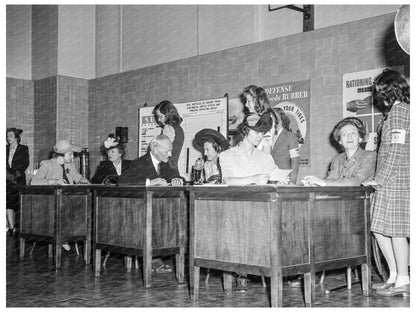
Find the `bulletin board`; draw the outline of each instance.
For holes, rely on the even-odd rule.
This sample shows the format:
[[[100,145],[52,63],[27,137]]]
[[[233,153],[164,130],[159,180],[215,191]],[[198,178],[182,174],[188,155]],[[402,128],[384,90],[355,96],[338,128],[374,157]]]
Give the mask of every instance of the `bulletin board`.
[[[212,99],[183,103],[173,103],[183,120],[181,126],[184,131],[184,142],[178,162],[178,168],[180,173],[185,179],[189,181],[192,167],[197,159],[202,156],[200,152],[193,147],[193,140],[196,133],[205,128],[217,130],[227,138],[228,97],[226,94],[224,97]],[[153,114],[154,106],[139,108],[138,117],[138,157],[142,156],[147,152],[149,144],[152,138],[162,133],[161,127],[157,124]]]

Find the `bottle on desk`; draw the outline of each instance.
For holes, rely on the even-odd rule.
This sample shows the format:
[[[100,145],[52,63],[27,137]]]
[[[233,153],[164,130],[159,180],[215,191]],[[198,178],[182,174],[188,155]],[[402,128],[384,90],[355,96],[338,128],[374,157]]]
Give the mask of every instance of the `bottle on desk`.
[[[192,174],[193,180],[192,178],[194,186],[195,185],[199,185],[203,184],[204,180],[203,167],[204,169],[204,163],[202,159],[203,158],[198,158],[195,163],[195,166],[193,166],[193,176]]]

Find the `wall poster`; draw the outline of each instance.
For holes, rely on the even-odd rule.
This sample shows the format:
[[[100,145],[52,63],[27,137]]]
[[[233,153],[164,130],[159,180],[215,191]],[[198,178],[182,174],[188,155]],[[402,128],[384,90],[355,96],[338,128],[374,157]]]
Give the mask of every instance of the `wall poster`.
[[[310,80],[272,85],[263,87],[268,95],[272,108],[276,108],[279,107],[283,109],[290,120],[290,130],[297,135],[300,151],[300,165],[308,165],[310,162],[310,144],[309,140],[310,108]],[[240,96],[239,98],[229,99],[229,116],[228,121],[229,133],[235,135],[237,132],[237,126],[244,120],[244,114],[243,112],[244,104]],[[231,145],[233,146],[236,140],[232,135],[230,141]]]
[[[377,144],[377,128],[382,120],[383,116],[380,110],[373,104],[372,91],[372,87],[374,80],[383,70],[383,68],[376,69],[344,74],[343,77],[343,118],[348,117],[357,117],[366,125],[367,131],[367,137],[364,141],[366,142],[365,149],[368,150],[376,150]],[[392,68],[404,74],[404,65]]]
[[[203,155],[193,147],[193,140],[196,133],[205,128],[210,128],[218,131],[226,137],[227,136],[228,95],[220,98],[183,103],[174,103],[174,104],[183,120],[181,124],[184,131],[185,137],[184,142],[178,163],[179,172],[185,179],[189,181],[192,167],[197,159]],[[144,155],[147,151],[151,139],[161,133],[162,129],[156,122],[152,112],[155,107],[144,107],[139,109],[138,127],[139,131],[138,136],[138,157]]]

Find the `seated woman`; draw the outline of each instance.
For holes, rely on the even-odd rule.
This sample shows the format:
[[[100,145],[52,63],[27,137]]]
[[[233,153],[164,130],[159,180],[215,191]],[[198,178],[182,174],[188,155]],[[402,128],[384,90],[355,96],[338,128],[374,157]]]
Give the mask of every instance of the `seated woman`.
[[[76,184],[89,184],[90,182],[80,174],[78,172],[73,162],[74,156],[73,152],[81,152],[82,147],[71,143],[67,140],[59,140],[53,148],[52,159],[41,161],[39,169],[33,177],[31,181],[31,185],[53,185]]]
[[[80,174],[77,171],[73,162],[74,156],[73,152],[81,152],[82,147],[71,143],[67,140],[59,140],[53,148],[52,159],[41,161],[39,169],[32,179],[31,181],[31,185],[54,185],[77,184],[89,184],[90,182]],[[66,250],[70,250],[69,244],[66,243],[61,246]]]
[[[250,114],[246,116],[240,126],[243,139],[238,145],[225,151],[220,154],[220,164],[224,183],[231,185],[260,184],[266,184],[270,181],[275,181],[285,184],[289,183],[288,171],[281,171],[275,163],[271,155],[256,148],[262,139],[264,134],[271,129],[273,122],[269,112],[265,112],[260,116],[256,114]],[[239,273],[236,281],[238,293],[247,291],[247,275]]]
[[[131,161],[123,158],[125,154],[125,150],[124,145],[120,143],[115,139],[114,134],[110,134],[108,138],[104,141],[102,149],[103,149],[107,156],[108,160],[102,161],[99,165],[95,174],[91,180],[92,183],[97,184],[117,184],[118,178],[123,172],[127,170],[129,166]]]
[[[271,181],[287,184],[289,180],[287,175],[287,171],[282,171],[278,168],[270,154],[257,149],[256,146],[260,143],[263,138],[264,133],[268,132],[272,126],[273,122],[269,112],[265,112],[260,116],[254,113],[247,115],[244,119],[240,126],[243,139],[238,145],[225,151],[220,154],[220,164],[224,183],[231,185],[258,184],[266,184]]]
[[[315,185],[324,186],[359,186],[365,181],[373,178],[375,171],[377,153],[373,151],[363,150],[360,146],[366,135],[366,128],[360,119],[353,117],[347,117],[339,122],[334,128],[333,133],[333,138],[339,145],[343,151],[332,160],[328,174],[325,179],[321,179],[314,176],[306,176],[302,181],[306,187]]]
[[[206,160],[204,164],[205,182],[211,184],[222,184],[222,179],[221,168],[219,162],[219,154],[229,148],[230,144],[222,134],[212,129],[203,129],[195,135],[194,144],[195,148],[201,152],[205,156]]]

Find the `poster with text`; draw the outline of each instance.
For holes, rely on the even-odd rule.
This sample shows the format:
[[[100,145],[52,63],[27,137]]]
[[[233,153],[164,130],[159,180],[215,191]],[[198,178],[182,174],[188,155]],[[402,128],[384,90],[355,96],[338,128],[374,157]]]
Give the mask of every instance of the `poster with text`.
[[[272,108],[281,108],[290,119],[290,130],[297,135],[300,151],[300,165],[306,165],[310,164],[310,142],[309,138],[310,116],[310,83],[309,79],[304,81],[299,81],[266,86],[264,88],[269,98]]]
[[[193,140],[196,133],[205,128],[217,130],[227,138],[227,119],[228,97],[220,98],[183,103],[176,103],[174,104],[183,120],[181,124],[185,135],[184,142],[178,162],[179,171],[182,176],[189,181],[192,167],[197,159],[202,156],[200,152],[193,147]],[[157,124],[152,112],[155,107],[144,107],[139,109],[139,122],[138,157],[144,155],[147,151],[150,142],[152,138],[158,135],[162,132],[162,128]]]
[[[376,150],[377,144],[377,127],[381,122],[383,117],[381,111],[373,104],[372,91],[372,86],[376,77],[383,71],[383,67],[379,69],[376,69],[344,74],[343,77],[343,118],[348,117],[357,117],[366,125],[367,131],[367,136],[364,141],[366,150]],[[402,73],[404,72],[404,66],[399,66],[392,68]]]

